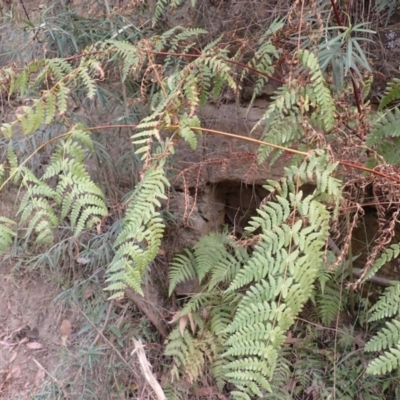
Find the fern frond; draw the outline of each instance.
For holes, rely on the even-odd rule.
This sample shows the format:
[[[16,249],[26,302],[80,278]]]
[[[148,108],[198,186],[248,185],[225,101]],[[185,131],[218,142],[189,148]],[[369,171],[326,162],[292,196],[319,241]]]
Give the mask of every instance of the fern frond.
[[[8,218],[1,216],[0,217],[0,253],[4,253],[11,244],[13,242],[13,238],[16,236],[16,232],[9,227],[16,224],[15,223],[14,221]]]
[[[286,338],[286,332],[294,321],[295,317],[312,294],[314,282],[323,263],[324,255],[323,248],[329,233],[330,214],[323,205],[310,195],[303,199],[301,192],[297,193],[296,186],[311,180],[317,183],[317,193],[326,193],[330,189],[329,200],[335,204],[340,193],[340,181],[334,180],[328,185],[328,181],[336,166],[325,158],[316,156],[296,167],[286,168],[286,177],[279,182],[268,182],[267,188],[275,193],[275,202],[269,201],[258,210],[259,216],[252,218],[250,230],[261,229],[261,241],[256,246],[251,256],[234,278],[227,291],[229,293],[250,285],[249,289],[240,301],[231,324],[225,330],[229,336],[226,342],[223,356],[233,358],[226,366],[228,380],[240,389],[237,393],[242,393],[249,396],[258,395],[259,389],[271,390],[270,384],[280,349]],[[297,216],[298,221],[294,222],[293,211]],[[255,367],[256,373],[248,374]],[[330,172],[324,177],[325,170]],[[243,365],[243,357],[247,357]],[[241,398],[241,394],[234,397]]]
[[[399,149],[400,143],[400,110],[396,107],[394,110],[376,113],[372,118],[372,128],[366,139],[366,145],[375,149],[379,154],[383,156],[387,163],[398,165],[400,153]]]
[[[126,41],[109,40],[104,44],[116,52],[116,58],[122,59],[122,64],[121,81],[125,82],[130,72],[138,67],[139,61],[139,52],[136,46]]]
[[[196,278],[196,271],[194,265],[195,261],[193,253],[188,250],[185,250],[184,254],[180,254],[175,256],[170,265],[169,270],[169,297],[175,289],[177,284],[188,280]]]
[[[380,102],[379,107],[378,109],[381,110],[387,106],[394,101],[400,99],[400,79],[398,78],[393,78],[387,85],[385,93]]]
[[[274,72],[273,59],[278,59],[279,55],[276,48],[271,41],[271,36],[282,28],[284,24],[282,20],[276,19],[271,24],[267,30],[258,41],[257,46],[257,50],[248,64],[252,67],[264,73],[258,75],[257,79],[254,85],[253,94],[249,106],[250,108],[256,98],[261,92],[263,87],[268,81],[268,75],[272,76]],[[241,82],[248,73],[248,69],[244,69],[241,75]]]
[[[310,72],[311,85],[304,88],[303,97],[308,99],[311,105],[317,109],[311,114],[311,121],[317,126],[321,124],[321,128],[326,132],[331,131],[335,124],[335,115],[336,107],[329,89],[326,85],[319,63],[318,58],[312,53],[306,50],[300,50],[298,53],[299,60]]]
[[[396,320],[386,322],[385,327],[366,344],[365,349],[366,352],[378,351],[387,349],[396,345],[400,344],[400,321]]]
[[[46,65],[51,73],[53,73],[57,80],[60,81],[65,78],[66,75],[71,74],[73,70],[72,67],[69,62],[61,58],[50,58],[46,59]]]
[[[318,294],[316,297],[316,304],[318,308],[318,314],[321,319],[321,321],[324,325],[329,326],[332,321],[336,318],[339,313],[344,307],[346,304],[346,299],[340,296],[336,288],[332,287],[329,284],[325,289],[324,293]]]
[[[400,363],[400,344],[397,344],[396,346],[387,351],[379,357],[370,362],[366,370],[367,374],[376,375],[382,375],[390,372],[398,367]]]
[[[379,270],[379,269],[392,260],[392,259],[397,258],[400,253],[400,243],[396,244],[392,244],[391,246],[384,250],[384,252],[377,258],[372,267],[365,275],[362,281],[363,282],[367,281],[369,279],[376,274]]]
[[[382,295],[376,303],[369,310],[372,314],[367,321],[371,322],[390,317],[400,313],[400,282],[391,286],[387,287]]]
[[[196,150],[197,146],[197,141],[196,134],[193,129],[193,127],[200,127],[200,121],[198,117],[189,118],[187,114],[184,114],[179,121],[179,135],[187,141],[192,150]],[[189,101],[193,101],[191,107],[194,107],[193,112],[199,101],[196,93],[196,99],[189,99]]]
[[[55,91],[57,99],[59,113],[62,115],[67,111],[68,105],[68,91],[69,91],[67,87],[64,83],[60,82],[55,86]]]
[[[97,89],[94,79],[91,77],[89,69],[87,66],[80,66],[77,76],[80,79],[84,86],[87,92],[87,94],[86,94],[89,99],[93,99],[95,96]]]
[[[25,136],[34,132],[44,123],[45,119],[45,112],[43,104],[41,100],[36,100],[33,106],[25,106],[21,108],[23,113],[17,116],[17,118],[21,126],[22,131]]]
[[[136,290],[137,292],[142,294],[141,285],[141,279],[150,263],[154,260],[160,247],[164,229],[164,225],[159,213],[155,208],[161,205],[159,199],[166,198],[165,191],[169,184],[165,176],[165,172],[161,165],[147,170],[142,180],[136,188],[132,196],[131,202],[126,213],[122,229],[115,242],[115,246],[117,250],[109,269],[108,286],[105,290],[112,290],[118,281],[118,287],[125,287],[122,285],[128,285]],[[121,296],[121,291],[119,291],[110,298],[115,298]],[[123,281],[119,283],[122,276]]]

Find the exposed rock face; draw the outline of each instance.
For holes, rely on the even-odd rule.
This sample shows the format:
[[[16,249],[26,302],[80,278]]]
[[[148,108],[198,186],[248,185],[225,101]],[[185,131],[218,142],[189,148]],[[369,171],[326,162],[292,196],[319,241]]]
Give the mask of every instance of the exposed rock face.
[[[176,151],[175,162],[171,169],[172,181],[175,188],[183,189],[185,187],[192,188],[204,185],[206,183],[217,183],[223,181],[234,181],[246,184],[264,184],[267,179],[272,179],[282,176],[283,167],[287,164],[284,157],[270,168],[267,163],[258,166],[257,159],[257,150],[260,145],[243,140],[222,135],[209,133],[200,138],[196,152],[192,151],[186,143],[180,143]],[[229,104],[217,106],[209,105],[200,111],[200,117],[202,121],[202,127],[235,134],[260,140],[263,128],[262,124],[253,129],[267,109],[267,101],[260,100],[250,109],[234,104]]]
[[[183,140],[177,145],[172,165],[169,171],[174,192],[171,194],[169,208],[177,220],[174,230],[175,243],[169,245],[175,252],[187,247],[191,247],[204,235],[227,226],[237,235],[244,234],[243,230],[267,193],[262,187],[268,179],[276,179],[282,176],[283,168],[288,163],[284,156],[271,167],[266,163],[259,165],[257,161],[257,150],[259,145],[246,140],[208,133],[199,138],[197,150],[193,151]],[[261,99],[250,109],[234,104],[216,106],[208,105],[198,113],[202,121],[202,127],[260,140],[263,128],[262,124],[253,129],[264,113],[267,107],[267,102]]]

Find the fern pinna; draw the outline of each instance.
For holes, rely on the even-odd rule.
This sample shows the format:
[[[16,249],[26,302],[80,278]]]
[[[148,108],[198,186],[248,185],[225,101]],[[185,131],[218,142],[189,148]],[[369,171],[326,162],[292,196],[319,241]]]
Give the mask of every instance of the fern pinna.
[[[298,79],[291,79],[289,83],[282,85],[275,93],[272,98],[273,100],[267,109],[260,121],[254,126],[253,131],[263,122],[265,123],[262,138],[266,142],[288,147],[300,140],[310,140],[307,137],[307,131],[312,131],[312,129],[304,129],[303,124],[306,112],[310,114],[307,120],[307,124],[310,128],[321,129],[327,133],[331,131],[335,122],[335,115],[336,109],[335,104],[329,89],[327,86],[319,65],[317,57],[312,53],[306,50],[299,50],[298,57],[300,62],[304,68],[301,75]],[[274,148],[269,146],[260,146],[258,150],[259,162],[265,161],[271,153],[273,154],[272,163],[282,152],[282,150],[274,150]]]
[[[178,326],[171,332],[167,344],[165,354],[173,357],[173,365],[171,371],[171,379],[180,379],[182,372],[193,383],[204,374],[208,367],[221,391],[225,383],[223,366],[227,363],[222,357],[224,341],[228,338],[224,331],[233,318],[233,311],[240,297],[234,293],[225,293],[224,289],[238,272],[242,264],[248,259],[248,255],[244,247],[237,246],[233,237],[226,233],[211,233],[200,240],[192,251],[187,250],[180,254],[176,255],[170,267],[169,276],[170,284],[169,291],[171,295],[177,285],[191,279],[195,279],[199,281],[201,289],[189,299],[180,311],[178,315],[181,321],[191,321],[190,328],[182,332],[182,325]]]
[[[383,321],[385,325],[370,340],[365,347],[365,352],[384,352],[368,364],[367,373],[375,375],[380,375],[388,373],[400,366],[400,284],[394,281],[393,284],[385,289],[378,302],[373,305],[370,310],[369,322]],[[375,274],[380,268],[400,254],[400,244],[393,244],[382,252],[380,256],[374,263],[370,271],[369,270],[363,279],[364,281]]]
[[[196,278],[203,282],[202,291],[191,298],[181,311],[180,318],[190,313],[202,333],[206,329],[213,334],[218,344],[219,353],[214,355],[222,369],[218,369],[220,382],[229,381],[237,388],[232,394],[236,399],[248,399],[260,397],[264,390],[270,391],[276,365],[287,331],[313,292],[314,283],[324,263],[324,251],[332,215],[321,202],[321,198],[336,206],[340,197],[340,182],[332,176],[337,166],[321,154],[313,156],[298,167],[287,168],[285,178],[278,182],[269,180],[265,188],[271,192],[271,200],[261,206],[247,229],[249,233],[260,230],[259,239],[251,255],[238,258],[237,251],[240,245],[231,241],[229,252],[215,240],[215,236],[210,236],[198,243],[194,251],[177,256],[170,270],[171,291],[179,281]],[[187,367],[182,361],[189,345],[188,338],[193,336],[186,331],[180,336],[177,327],[169,339],[166,353],[177,357],[178,363],[174,365],[174,374],[179,366]],[[204,321],[204,309],[209,308],[212,297],[217,300],[206,315],[210,316],[214,308],[226,308],[218,330]],[[316,183],[315,193],[304,198],[299,186],[309,181]],[[228,286],[225,290],[220,286],[218,290],[213,283],[216,274],[223,277]],[[211,260],[198,255],[207,252]],[[226,257],[230,262],[221,262]],[[216,254],[215,260],[211,254]]]
[[[18,159],[12,147],[12,141],[9,145],[7,159],[10,166],[8,180],[18,183],[24,191],[17,214],[20,218],[19,223],[26,225],[25,237],[27,241],[31,240],[32,234],[37,233],[34,240],[38,243],[52,243],[54,238],[54,231],[67,217],[76,237],[80,234],[84,228],[90,228],[100,222],[101,218],[108,214],[103,192],[92,180],[86,169],[84,162],[85,155],[92,149],[92,141],[88,132],[78,126],[65,134],[67,139],[62,140],[56,149],[44,174],[39,178],[28,168],[23,163],[19,164]],[[10,243],[10,237],[5,235],[10,233],[9,228],[3,227],[4,240]]]

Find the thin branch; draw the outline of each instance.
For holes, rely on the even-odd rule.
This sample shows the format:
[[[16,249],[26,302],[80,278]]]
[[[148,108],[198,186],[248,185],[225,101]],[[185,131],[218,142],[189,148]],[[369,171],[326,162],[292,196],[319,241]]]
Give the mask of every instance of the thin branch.
[[[285,151],[288,153],[300,155],[307,157],[311,154],[306,152],[305,152],[294,149],[281,146],[256,139],[251,138],[235,134],[222,131],[205,128],[195,127],[187,127],[194,131],[198,131],[230,137],[254,143],[261,145],[269,146],[277,149]],[[342,160],[338,160],[338,163],[343,166],[355,169],[369,173],[386,179],[396,183],[400,184],[400,179],[387,175],[383,173],[363,166],[363,165],[352,162]],[[137,128],[138,125],[110,125],[98,126],[84,129],[91,130],[109,129],[116,128]],[[177,125],[172,125],[164,128],[171,129],[177,129],[180,127]]]
[[[140,366],[141,366],[142,372],[146,380],[151,387],[155,393],[158,400],[165,400],[167,399],[159,383],[153,374],[150,368],[150,365],[148,361],[144,350],[144,346],[140,340],[138,341],[134,339],[133,340],[135,348],[130,355],[137,354]]]

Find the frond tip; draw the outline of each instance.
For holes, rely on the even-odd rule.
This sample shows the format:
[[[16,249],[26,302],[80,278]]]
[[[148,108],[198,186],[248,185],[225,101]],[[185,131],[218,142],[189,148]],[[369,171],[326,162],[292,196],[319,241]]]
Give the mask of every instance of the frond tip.
[[[16,235],[15,231],[14,231],[9,227],[12,225],[16,225],[14,221],[5,217],[0,216],[0,253],[4,253],[11,244],[13,241],[13,239]]]

